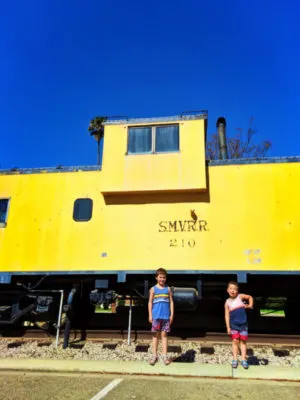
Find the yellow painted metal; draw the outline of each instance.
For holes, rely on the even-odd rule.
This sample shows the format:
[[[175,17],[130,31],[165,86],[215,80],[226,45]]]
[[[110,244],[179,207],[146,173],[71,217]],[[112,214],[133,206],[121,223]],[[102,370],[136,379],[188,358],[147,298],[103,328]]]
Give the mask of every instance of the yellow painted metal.
[[[105,134],[102,177],[103,180],[101,190],[106,193],[123,192],[123,193],[151,191],[188,190],[201,190],[206,189],[205,158],[205,119],[197,119],[195,120],[182,120],[171,122],[179,125],[180,145],[180,151],[172,153],[140,154],[127,154],[128,125],[107,125],[105,128]],[[164,122],[158,125],[166,125],[171,123]],[[153,125],[149,123],[142,126]],[[129,126],[135,126],[133,123]]]
[[[102,194],[103,180],[103,171],[90,171],[18,175],[0,175],[0,198],[11,197],[7,226],[0,229],[0,272],[28,272],[47,271],[52,272],[138,270],[152,270],[160,266],[173,270],[218,271],[224,270],[283,271],[300,270],[300,189],[299,185],[300,163],[270,163],[261,164],[214,166],[208,168],[208,190],[204,192],[166,192],[129,194],[123,193],[106,195]],[[76,198],[93,198],[93,216],[89,222],[74,222],[73,217],[73,205]],[[114,168],[122,168],[121,164]]]

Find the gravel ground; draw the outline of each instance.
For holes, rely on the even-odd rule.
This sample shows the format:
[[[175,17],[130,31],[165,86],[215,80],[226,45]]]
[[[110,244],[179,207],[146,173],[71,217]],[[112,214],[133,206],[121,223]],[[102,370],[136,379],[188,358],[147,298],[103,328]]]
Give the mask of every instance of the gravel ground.
[[[22,358],[61,359],[100,360],[120,360],[127,361],[140,360],[138,361],[148,360],[151,353],[151,347],[146,348],[146,352],[136,351],[137,346],[147,346],[146,342],[137,342],[129,346],[126,342],[119,342],[114,350],[106,348],[104,343],[95,343],[87,342],[81,349],[71,348],[63,350],[61,344],[56,350],[54,342],[49,346],[39,346],[37,341],[26,342],[19,346],[15,347],[16,341],[2,339],[0,342],[0,358],[13,358],[17,359]],[[181,352],[169,352],[169,356],[176,362],[195,362],[203,364],[207,363],[212,364],[226,364],[230,363],[232,358],[230,345],[214,345],[214,354],[203,354],[205,348],[212,346],[208,344],[202,347],[202,353],[200,343],[190,342],[185,342],[181,344]],[[300,348],[289,349],[289,355],[277,357],[269,346],[248,346],[253,350],[253,354],[248,356],[249,365],[262,365],[283,366],[300,367]],[[178,343],[168,343],[172,347],[179,347]]]

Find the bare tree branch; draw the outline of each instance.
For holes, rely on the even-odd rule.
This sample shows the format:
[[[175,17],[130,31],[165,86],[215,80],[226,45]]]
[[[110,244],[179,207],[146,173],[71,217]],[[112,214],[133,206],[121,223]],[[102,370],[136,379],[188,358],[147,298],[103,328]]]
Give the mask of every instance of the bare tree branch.
[[[255,142],[255,135],[257,132],[257,130],[253,128],[253,123],[254,119],[252,116],[250,119],[248,128],[245,135],[242,128],[237,128],[237,133],[233,136],[227,136],[227,140],[228,158],[232,159],[243,158],[258,158],[265,157],[267,153],[271,147],[271,141],[266,140],[259,142]],[[206,153],[207,159],[212,160],[220,159],[220,155],[219,142],[217,133],[212,133],[210,137],[206,144]]]

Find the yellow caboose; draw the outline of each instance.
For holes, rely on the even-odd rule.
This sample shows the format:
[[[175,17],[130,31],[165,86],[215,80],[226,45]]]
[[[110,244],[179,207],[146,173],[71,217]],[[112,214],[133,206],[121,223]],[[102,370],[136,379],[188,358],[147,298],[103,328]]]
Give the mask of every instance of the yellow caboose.
[[[296,299],[300,284],[300,189],[298,183],[300,175],[300,157],[206,161],[205,148],[207,113],[159,118],[106,120],[105,127],[102,167],[65,167],[0,171],[0,301],[4,303],[9,290],[39,288],[43,290],[61,289],[69,291],[77,285],[84,285],[94,302],[111,301],[110,292],[128,293],[134,290],[146,295],[155,268],[162,266],[168,270],[169,280],[174,286],[187,288],[176,291],[178,299],[194,306],[196,299],[208,297],[220,290],[224,291],[224,283],[231,278],[244,283],[253,294],[262,296],[277,295],[287,296],[291,303]],[[10,316],[1,320],[10,321],[14,318]]]

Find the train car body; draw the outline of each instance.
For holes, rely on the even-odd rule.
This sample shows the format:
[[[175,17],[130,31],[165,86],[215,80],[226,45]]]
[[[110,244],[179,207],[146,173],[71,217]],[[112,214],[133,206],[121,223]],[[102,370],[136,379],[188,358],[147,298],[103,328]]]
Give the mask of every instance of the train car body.
[[[245,284],[259,295],[275,294],[297,297],[300,281],[300,189],[298,184],[300,175],[300,158],[205,161],[206,114],[167,118],[109,121],[105,124],[103,167],[82,167],[0,171],[0,290],[14,289],[21,283],[36,282],[43,276],[49,288],[62,287],[64,281],[73,284],[87,278],[93,287],[104,290],[140,285],[147,289],[146,283],[160,265],[167,269],[173,284],[195,287],[204,296],[210,292],[204,288],[233,278]]]

